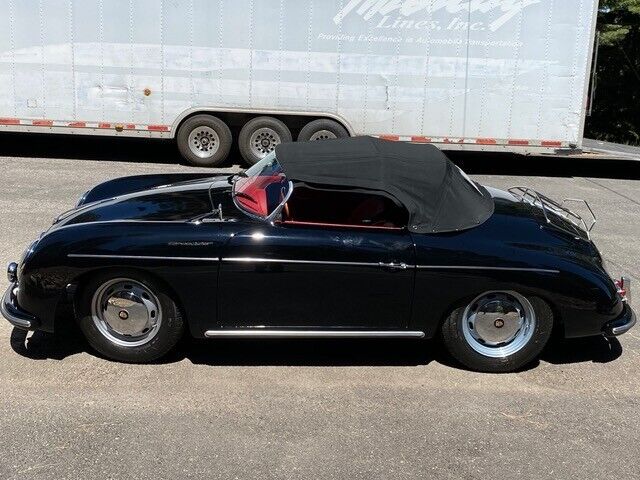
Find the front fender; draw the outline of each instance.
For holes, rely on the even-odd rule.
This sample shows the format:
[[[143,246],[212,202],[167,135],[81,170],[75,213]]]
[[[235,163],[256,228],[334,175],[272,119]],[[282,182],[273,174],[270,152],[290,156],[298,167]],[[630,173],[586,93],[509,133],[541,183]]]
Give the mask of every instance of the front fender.
[[[137,269],[161,280],[176,297],[194,334],[201,331],[199,325],[209,325],[216,317],[217,279],[221,249],[236,228],[232,222],[227,223],[157,222],[101,222],[95,223],[71,225],[51,231],[40,239],[34,250],[20,268],[18,281],[20,285],[18,301],[22,308],[39,318],[42,330],[53,331],[56,309],[67,297],[68,284],[82,289],[85,279],[100,270],[109,269]]]
[[[177,173],[175,174],[157,174],[130,176],[118,178],[101,183],[86,192],[78,203],[78,206],[97,201],[137,192],[165,185],[212,177],[211,173]]]

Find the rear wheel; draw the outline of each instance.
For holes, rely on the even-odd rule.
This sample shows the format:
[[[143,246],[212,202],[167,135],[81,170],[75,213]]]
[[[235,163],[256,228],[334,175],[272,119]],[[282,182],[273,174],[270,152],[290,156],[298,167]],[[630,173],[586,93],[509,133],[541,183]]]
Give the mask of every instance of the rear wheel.
[[[239,136],[238,141],[240,153],[246,162],[253,165],[270,153],[273,152],[278,144],[292,142],[292,136],[290,131],[286,125],[281,121],[272,117],[262,116],[253,119],[246,123],[241,130]]]
[[[341,125],[335,121],[327,119],[318,119],[310,122],[303,127],[300,132],[297,139],[299,142],[323,140],[328,139],[344,138],[349,136],[348,131]]]
[[[81,329],[91,346],[106,357],[123,362],[138,363],[150,362],[163,356],[173,348],[181,337],[184,328],[182,316],[175,302],[163,290],[149,279],[135,272],[127,272],[120,274],[105,274],[97,276],[87,284],[78,300],[78,321]]]
[[[232,143],[232,135],[230,130],[226,123],[219,119],[210,115],[196,115],[188,119],[180,126],[176,138],[178,147],[183,157],[191,164],[195,166],[210,167],[216,166],[223,162],[228,156]]]
[[[538,356],[546,344],[551,334],[553,323],[553,315],[547,303],[536,297],[528,298],[515,291],[490,291],[482,294],[471,301],[467,306],[454,310],[444,323],[441,332],[445,346],[454,358],[470,369],[487,372],[511,372],[528,364]]]

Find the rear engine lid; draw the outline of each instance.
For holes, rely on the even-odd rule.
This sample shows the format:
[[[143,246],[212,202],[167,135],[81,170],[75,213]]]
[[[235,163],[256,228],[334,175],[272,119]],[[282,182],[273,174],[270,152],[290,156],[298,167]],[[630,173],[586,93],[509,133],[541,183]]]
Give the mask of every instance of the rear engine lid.
[[[522,201],[528,203],[539,210],[543,216],[546,224],[551,225],[574,236],[590,241],[590,233],[597,221],[595,214],[586,200],[573,198],[566,198],[562,202],[558,202],[531,188],[520,186],[516,186],[507,190]],[[579,214],[565,206],[569,203],[579,203],[585,206],[591,218],[586,220]]]

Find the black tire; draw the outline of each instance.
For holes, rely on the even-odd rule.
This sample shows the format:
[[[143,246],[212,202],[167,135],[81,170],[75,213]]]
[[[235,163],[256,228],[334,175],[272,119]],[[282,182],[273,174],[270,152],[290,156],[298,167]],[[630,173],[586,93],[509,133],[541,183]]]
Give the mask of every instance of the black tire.
[[[176,136],[176,140],[179,151],[185,160],[192,165],[203,167],[212,167],[217,166],[223,162],[227,157],[230,151],[233,141],[231,132],[226,123],[216,117],[205,114],[201,114],[188,118],[180,127]],[[190,143],[190,135],[194,132],[197,137],[198,129],[202,129],[200,137],[192,138]],[[202,138],[203,132],[208,134],[206,139],[207,143],[203,145],[199,138]],[[202,156],[197,156],[196,151],[201,153]],[[208,129],[212,130],[215,134],[212,134]]]
[[[159,359],[173,349],[184,333],[184,320],[176,303],[164,290],[151,279],[136,271],[103,272],[102,273],[92,277],[82,289],[76,300],[76,318],[80,328],[90,345],[103,356],[118,361],[128,363],[147,363]],[[116,279],[127,279],[141,284],[154,294],[159,302],[161,310],[161,321],[156,333],[148,342],[138,346],[128,346],[116,345],[103,334],[97,326],[92,313],[92,303],[96,294],[103,285],[107,284]]]
[[[348,131],[341,125],[335,121],[327,119],[317,119],[306,124],[301,130],[297,139],[298,142],[304,142],[312,140],[319,140],[333,138],[344,138],[349,137]]]
[[[506,373],[515,371],[529,364],[537,358],[547,343],[551,335],[553,327],[553,314],[551,309],[545,301],[536,297],[527,297],[535,314],[535,326],[533,330],[533,334],[527,343],[518,351],[511,355],[498,358],[489,357],[479,353],[470,346],[462,331],[462,324],[466,307],[461,307],[454,310],[443,323],[441,330],[441,338],[446,348],[453,358],[469,369],[481,372],[494,373]]]
[[[254,118],[245,124],[241,130],[238,139],[238,144],[241,155],[248,164],[252,165],[258,162],[268,153],[273,150],[278,143],[287,143],[292,141],[292,136],[290,130],[283,122],[275,118],[266,116],[262,116]],[[264,145],[256,143],[252,146],[252,137],[259,129],[269,129],[271,133],[264,132],[265,138],[262,140],[269,144]],[[255,149],[263,149],[262,153],[258,155]]]

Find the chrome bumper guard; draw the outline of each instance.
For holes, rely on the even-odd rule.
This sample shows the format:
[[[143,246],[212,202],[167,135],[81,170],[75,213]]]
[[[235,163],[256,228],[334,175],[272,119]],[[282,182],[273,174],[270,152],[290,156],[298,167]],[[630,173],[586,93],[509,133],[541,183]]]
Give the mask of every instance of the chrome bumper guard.
[[[634,326],[636,322],[636,316],[630,306],[625,301],[623,313],[616,319],[606,324],[603,330],[603,334],[607,337],[612,337],[624,334]]]
[[[17,327],[25,329],[31,329],[36,327],[38,323],[37,319],[32,315],[20,309],[17,303],[16,293],[18,288],[17,284],[12,283],[6,291],[0,304],[0,310],[3,316],[12,324]]]

